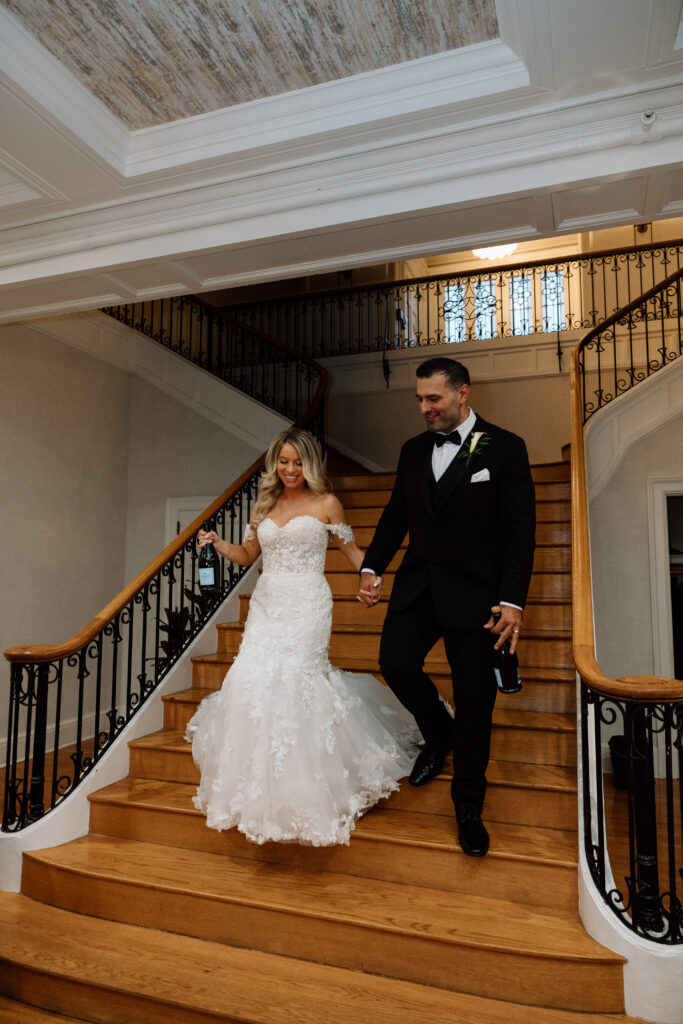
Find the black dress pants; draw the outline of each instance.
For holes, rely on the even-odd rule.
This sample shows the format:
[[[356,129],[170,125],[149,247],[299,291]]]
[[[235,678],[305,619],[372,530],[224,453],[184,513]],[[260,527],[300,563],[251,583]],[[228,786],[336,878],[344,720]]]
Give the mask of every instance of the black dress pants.
[[[380,650],[380,667],[385,680],[402,703],[414,716],[427,744],[438,747],[453,743],[454,772],[451,789],[454,806],[472,805],[480,812],[483,806],[486,784],[486,771],[489,759],[492,716],[497,690],[493,669],[493,635],[483,628],[472,630],[453,629],[441,623],[434,607],[430,591],[426,590],[406,608],[399,611],[388,610],[383,629]],[[442,636],[452,677],[455,716],[452,720],[434,684],[424,670],[424,660],[431,649]]]

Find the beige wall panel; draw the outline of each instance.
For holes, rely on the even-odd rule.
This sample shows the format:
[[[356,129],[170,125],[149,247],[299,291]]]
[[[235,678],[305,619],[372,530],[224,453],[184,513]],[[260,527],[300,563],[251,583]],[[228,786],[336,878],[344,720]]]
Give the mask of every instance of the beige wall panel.
[[[0,649],[27,642],[57,643],[65,640],[89,621],[121,588],[123,580],[127,485],[129,374],[48,338],[29,326],[10,325],[0,328],[0,487],[4,546],[0,612]],[[6,737],[7,687],[3,685],[0,703],[0,736]],[[9,678],[9,665],[3,660],[5,681]]]
[[[140,378],[133,378],[131,383],[128,479],[128,515],[125,568],[126,578],[132,578],[162,550],[164,544],[166,498],[210,494],[217,496],[239,476],[261,451],[238,439]]]
[[[476,412],[490,421],[521,435],[526,441],[531,461],[537,463],[561,460],[561,447],[569,442],[569,381],[566,373],[526,380],[475,382],[472,389],[471,403]],[[389,470],[395,469],[402,442],[424,430],[424,423],[418,412],[413,392],[407,389],[395,390],[389,389],[384,392],[332,395],[329,407],[329,433],[331,438],[376,466]]]

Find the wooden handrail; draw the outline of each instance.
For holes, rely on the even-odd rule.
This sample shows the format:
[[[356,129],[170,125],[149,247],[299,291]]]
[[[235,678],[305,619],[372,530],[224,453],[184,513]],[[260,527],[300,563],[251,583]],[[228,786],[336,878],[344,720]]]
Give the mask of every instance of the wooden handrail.
[[[571,395],[571,477],[572,523],[573,656],[577,671],[584,682],[592,689],[604,695],[624,700],[655,702],[668,702],[683,699],[683,681],[655,675],[628,676],[612,679],[601,670],[595,657],[595,647],[586,483],[583,407],[579,366],[579,358],[586,345],[600,332],[621,321],[631,312],[683,276],[683,269],[675,272],[622,309],[587,334],[572,351],[570,379]]]
[[[266,456],[263,452],[237,480],[233,483],[181,533],[84,627],[67,641],[56,645],[32,644],[13,646],[4,651],[5,658],[11,662],[26,662],[45,663],[65,658],[79,651],[96,637],[154,577],[160,570],[194,535],[206,519],[211,519],[244,485],[263,465]],[[311,405],[293,426],[297,427],[304,426],[318,411],[330,383],[330,374],[322,365],[307,357],[302,356],[276,341],[276,347],[303,362],[319,374],[318,386]]]

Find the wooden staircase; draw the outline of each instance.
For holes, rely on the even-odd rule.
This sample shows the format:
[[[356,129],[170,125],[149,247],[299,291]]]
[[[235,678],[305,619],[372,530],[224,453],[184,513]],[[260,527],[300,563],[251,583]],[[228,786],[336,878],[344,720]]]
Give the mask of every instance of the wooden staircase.
[[[272,1024],[441,1024],[446,1020],[471,1024],[571,1024],[623,1020],[622,959],[601,947],[585,934],[576,911],[577,832],[575,693],[570,645],[569,464],[535,467],[539,518],[538,547],[521,651],[524,690],[497,703],[485,817],[491,834],[491,852],[483,859],[466,858],[458,846],[447,771],[423,789],[407,786],[361,819],[348,847],[317,849],[292,844],[256,846],[237,833],[209,831],[191,801],[199,777],[183,735],[186,722],[203,696],[219,686],[240,644],[241,623],[219,626],[217,652],[194,659],[192,689],[166,697],[164,729],[130,744],[130,777],[91,796],[90,835],[58,848],[25,854],[21,894],[0,894],[4,925],[0,938],[0,1022],[86,1021],[156,1024],[232,1022]],[[358,580],[339,551],[330,547],[326,570],[335,598],[331,661],[346,670],[376,671],[383,604],[369,612],[353,599]],[[366,545],[393,484],[392,474],[340,476],[335,484],[361,545]],[[429,655],[428,668],[445,695],[450,677],[441,644]],[[383,585],[386,597],[394,580],[390,570]]]

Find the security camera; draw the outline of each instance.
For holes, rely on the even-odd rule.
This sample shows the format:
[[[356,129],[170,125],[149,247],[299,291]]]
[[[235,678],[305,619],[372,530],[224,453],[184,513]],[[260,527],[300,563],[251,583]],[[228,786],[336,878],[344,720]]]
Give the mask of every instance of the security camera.
[[[645,127],[649,127],[653,125],[656,120],[657,116],[655,110],[650,109],[643,112],[641,116],[641,122]]]

